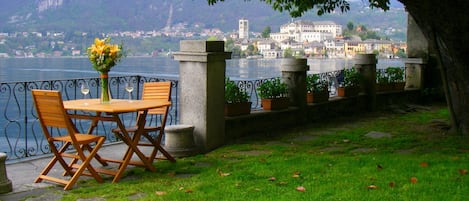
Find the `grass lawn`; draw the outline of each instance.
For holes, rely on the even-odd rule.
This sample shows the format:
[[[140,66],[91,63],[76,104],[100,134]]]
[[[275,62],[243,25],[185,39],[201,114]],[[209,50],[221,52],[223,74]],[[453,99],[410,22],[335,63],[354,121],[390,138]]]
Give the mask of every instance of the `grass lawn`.
[[[81,181],[78,186],[63,194],[63,200],[72,200],[92,198],[99,198],[103,200],[281,200],[413,200],[469,200],[469,176],[466,171],[469,167],[469,138],[447,133],[441,122],[448,122],[449,115],[445,106],[435,105],[402,114],[380,112],[353,117],[342,118],[301,127],[283,130],[277,133],[265,133],[243,139],[203,155],[179,159],[174,163],[159,161],[155,163],[157,173],[144,171],[141,167],[130,169],[119,183],[114,184],[108,179],[100,185],[92,180]],[[391,135],[376,139],[364,136],[372,131]]]

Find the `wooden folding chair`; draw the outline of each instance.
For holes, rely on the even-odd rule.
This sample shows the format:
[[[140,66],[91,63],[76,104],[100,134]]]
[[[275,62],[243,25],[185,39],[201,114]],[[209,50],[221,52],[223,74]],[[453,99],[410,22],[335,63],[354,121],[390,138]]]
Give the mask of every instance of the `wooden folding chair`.
[[[144,136],[149,142],[139,141],[138,146],[150,146],[155,147],[148,157],[152,162],[156,158],[158,150],[170,161],[175,162],[175,159],[165,150],[161,146],[161,142],[164,135],[164,130],[166,123],[169,110],[169,106],[165,106],[167,107],[156,108],[148,110],[148,115],[160,115],[160,125],[152,126],[145,126],[142,134],[143,138]],[[143,84],[142,100],[158,100],[171,101],[171,89],[172,89],[170,80],[165,82],[147,82]],[[126,127],[127,132],[131,133],[135,133],[137,130],[137,126]],[[117,128],[112,131],[117,134],[121,132],[119,128]],[[158,132],[157,136],[152,136],[151,133],[156,133],[154,132]]]
[[[101,147],[105,140],[105,136],[98,136],[78,133],[76,127],[72,122],[64,108],[62,99],[59,91],[43,90],[33,90],[32,92],[35,106],[42,129],[51,150],[54,156],[36,179],[35,183],[41,182],[43,179],[65,185],[64,190],[70,190],[81,175],[93,176],[98,182],[103,182],[103,180],[92,166],[90,162],[96,156],[97,152]],[[48,176],[48,174],[54,166],[58,162],[64,168],[66,175],[71,176],[71,177],[68,181],[57,177]],[[54,129],[67,131],[67,134],[60,136],[53,136],[50,131]],[[64,158],[71,158],[81,162],[68,165]],[[73,148],[77,153],[66,153],[66,151],[72,150],[68,148]],[[56,144],[60,143],[63,144],[58,150]],[[89,155],[84,155],[86,150]]]

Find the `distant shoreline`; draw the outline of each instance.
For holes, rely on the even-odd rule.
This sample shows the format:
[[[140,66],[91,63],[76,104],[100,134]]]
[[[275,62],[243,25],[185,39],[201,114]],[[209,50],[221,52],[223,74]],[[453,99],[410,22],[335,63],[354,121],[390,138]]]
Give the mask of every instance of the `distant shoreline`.
[[[18,59],[30,59],[47,58],[80,58],[88,58],[88,56],[51,56],[49,57],[0,57],[0,59],[13,59],[11,58]],[[128,56],[125,58],[162,58],[167,57],[169,56]]]

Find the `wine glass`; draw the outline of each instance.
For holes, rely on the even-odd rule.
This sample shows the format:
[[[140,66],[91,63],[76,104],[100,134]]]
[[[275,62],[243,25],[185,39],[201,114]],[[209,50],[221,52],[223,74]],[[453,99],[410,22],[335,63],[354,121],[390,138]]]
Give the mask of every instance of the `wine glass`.
[[[84,98],[85,100],[87,95],[90,91],[90,90],[89,86],[87,82],[83,82],[82,84],[81,82],[81,88],[80,86],[81,92],[84,96]],[[87,104],[86,102],[85,105]]]
[[[90,91],[89,84],[88,86],[87,82],[83,82],[81,85],[81,92],[84,96],[85,99],[87,95]]]
[[[131,94],[134,88],[132,83],[133,82],[129,81],[128,82],[127,81],[125,85],[125,89],[129,94],[129,101],[131,101]]]

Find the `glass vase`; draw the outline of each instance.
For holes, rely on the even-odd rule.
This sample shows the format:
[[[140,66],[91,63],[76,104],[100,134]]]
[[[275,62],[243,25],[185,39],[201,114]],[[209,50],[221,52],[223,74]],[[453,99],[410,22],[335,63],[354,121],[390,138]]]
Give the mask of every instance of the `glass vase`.
[[[108,73],[102,73],[100,74],[101,88],[101,95],[100,100],[101,104],[110,104],[111,100],[111,95],[109,87],[108,78]]]

